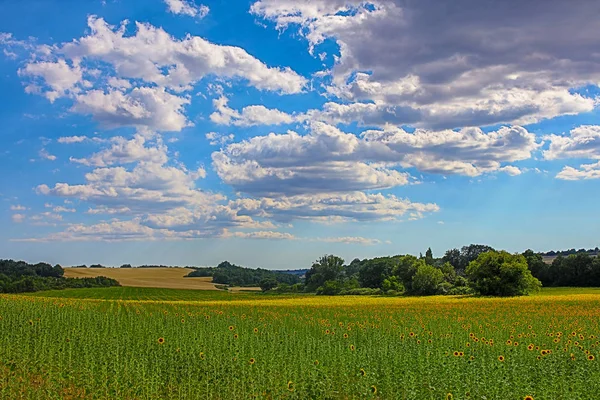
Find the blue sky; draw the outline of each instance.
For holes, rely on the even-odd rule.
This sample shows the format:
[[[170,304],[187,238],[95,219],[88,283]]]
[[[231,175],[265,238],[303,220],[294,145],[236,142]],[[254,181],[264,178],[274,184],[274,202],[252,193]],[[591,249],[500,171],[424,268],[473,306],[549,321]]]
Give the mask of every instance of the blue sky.
[[[600,61],[598,54],[599,4],[584,0],[575,8],[561,2],[540,7],[533,1],[516,5],[460,0],[440,9],[435,1],[269,0],[250,1],[116,0],[79,2],[61,1],[7,2],[0,17],[1,168],[0,181],[0,257],[57,263],[213,265],[225,259],[242,265],[272,268],[306,268],[323,253],[334,253],[347,259],[424,251],[430,246],[438,257],[447,249],[477,242],[513,251],[594,247],[600,244],[600,220],[597,203],[600,193],[600,122],[598,116]]]

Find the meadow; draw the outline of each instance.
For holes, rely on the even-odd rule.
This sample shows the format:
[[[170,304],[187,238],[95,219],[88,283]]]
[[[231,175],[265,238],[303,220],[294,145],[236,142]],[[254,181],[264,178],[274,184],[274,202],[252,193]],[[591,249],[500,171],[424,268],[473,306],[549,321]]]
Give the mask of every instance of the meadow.
[[[285,296],[123,287],[115,288],[66,290],[25,295],[0,295],[0,399],[164,399],[240,399],[251,398],[278,399],[529,399],[600,399],[600,297],[595,290],[545,289],[540,295],[514,298],[438,297]]]

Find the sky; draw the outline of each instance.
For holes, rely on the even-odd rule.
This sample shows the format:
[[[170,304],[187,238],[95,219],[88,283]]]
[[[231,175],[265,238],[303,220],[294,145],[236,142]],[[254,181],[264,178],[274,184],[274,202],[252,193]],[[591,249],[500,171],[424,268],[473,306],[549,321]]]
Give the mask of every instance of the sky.
[[[590,248],[600,245],[600,123],[598,106],[600,99],[600,2],[460,0],[442,3],[432,0],[260,0],[256,1],[128,0],[28,0],[2,3],[0,19],[0,199],[0,257],[69,265],[99,263],[115,267],[123,263],[211,266],[225,260],[246,266],[279,269],[307,268],[322,254],[335,254],[347,259],[424,252],[430,246],[437,257],[449,248],[478,243],[512,251]]]

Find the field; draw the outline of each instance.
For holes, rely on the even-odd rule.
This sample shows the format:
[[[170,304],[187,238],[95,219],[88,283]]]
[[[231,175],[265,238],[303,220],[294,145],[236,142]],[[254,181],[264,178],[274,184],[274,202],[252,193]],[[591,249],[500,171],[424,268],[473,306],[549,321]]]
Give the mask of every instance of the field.
[[[183,277],[193,270],[185,268],[65,268],[64,276],[70,278],[79,278],[103,276],[117,280],[121,285],[131,287],[141,287],[183,289],[218,290],[212,282],[212,277],[188,278]]]
[[[103,276],[117,280],[122,286],[133,287],[180,289],[209,290],[220,290],[212,282],[212,277],[206,277],[188,278],[184,277],[193,269],[183,268],[64,268],[64,276],[70,278],[79,278]],[[251,291],[257,291],[261,288],[248,287],[248,288],[233,287],[228,289],[230,292]]]
[[[73,289],[27,295],[0,295],[0,399],[36,398],[143,399],[235,399],[254,398],[277,399],[339,399],[368,398],[391,399],[525,399],[600,399],[600,295],[593,290],[554,289],[537,296],[504,299],[445,297],[355,297],[281,296],[141,288]]]

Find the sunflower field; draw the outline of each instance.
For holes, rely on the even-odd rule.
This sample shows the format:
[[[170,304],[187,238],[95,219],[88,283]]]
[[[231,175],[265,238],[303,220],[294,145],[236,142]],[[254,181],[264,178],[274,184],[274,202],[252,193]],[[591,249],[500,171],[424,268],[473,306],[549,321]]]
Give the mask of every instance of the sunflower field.
[[[326,297],[308,296],[282,297],[251,294],[234,299],[214,294],[197,300],[177,300],[175,296],[144,300],[138,288],[134,299],[96,299],[11,295],[0,295],[0,399],[400,399],[600,399],[600,294],[561,294],[502,299],[455,297]]]

